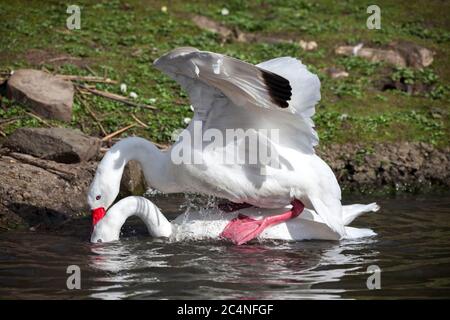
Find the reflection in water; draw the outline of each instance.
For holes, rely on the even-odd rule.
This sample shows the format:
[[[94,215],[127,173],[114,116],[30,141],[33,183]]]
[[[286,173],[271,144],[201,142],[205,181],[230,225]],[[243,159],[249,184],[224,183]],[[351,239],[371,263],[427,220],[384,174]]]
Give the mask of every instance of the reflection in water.
[[[127,224],[124,239],[115,243],[91,244],[86,240],[66,235],[52,235],[27,232],[0,233],[0,298],[33,298],[162,299],[293,299],[402,298],[450,297],[450,228],[449,219],[450,209],[448,197],[425,198],[381,199],[382,211],[362,217],[355,222],[357,227],[371,227],[379,234],[375,237],[338,242],[326,241],[307,241],[292,243],[277,241],[256,242],[238,247],[222,241],[188,241],[172,242],[148,237],[143,227]],[[70,290],[66,289],[67,265],[78,264],[82,272],[81,290]],[[381,290],[367,290],[367,267],[374,264],[381,267]],[[178,206],[173,206],[173,198],[167,197],[157,205],[176,215]],[[375,199],[353,199],[353,202],[367,202]]]
[[[339,298],[344,289],[315,289],[315,285],[337,282],[345,275],[352,272],[359,272],[375,261],[377,252],[373,251],[361,257],[359,250],[367,243],[377,241],[372,239],[346,241],[341,243],[320,241],[299,243],[267,242],[242,246],[233,246],[220,241],[167,243],[161,240],[158,241],[135,239],[114,243],[98,244],[92,245],[89,266],[93,269],[106,272],[107,276],[103,275],[93,280],[108,284],[94,289],[90,296],[94,298],[113,299],[136,297],[157,297],[165,287],[173,288],[173,282],[181,283],[179,290],[184,290],[186,294],[194,295],[197,290],[201,292],[214,292],[214,297],[246,299],[274,299],[302,297],[307,298]],[[198,284],[190,291],[184,282],[194,282]],[[181,291],[168,294],[175,294],[173,298],[182,297]],[[260,290],[253,290],[258,287],[267,287]]]

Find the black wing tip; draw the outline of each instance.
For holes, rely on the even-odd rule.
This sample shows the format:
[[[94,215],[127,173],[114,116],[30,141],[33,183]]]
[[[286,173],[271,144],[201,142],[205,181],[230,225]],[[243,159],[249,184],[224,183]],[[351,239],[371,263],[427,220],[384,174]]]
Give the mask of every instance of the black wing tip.
[[[271,72],[265,70],[261,70],[262,72],[262,76],[267,87],[272,100],[275,104],[281,108],[289,108],[289,103],[287,102],[291,99],[292,93],[292,88],[288,80],[283,77]]]

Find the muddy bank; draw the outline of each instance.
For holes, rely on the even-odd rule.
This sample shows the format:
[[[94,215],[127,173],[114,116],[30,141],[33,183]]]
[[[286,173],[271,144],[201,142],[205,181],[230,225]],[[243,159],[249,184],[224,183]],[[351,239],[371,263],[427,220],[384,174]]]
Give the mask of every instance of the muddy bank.
[[[319,148],[317,152],[332,168],[343,190],[367,192],[384,190],[384,192],[393,191],[416,192],[424,191],[433,188],[450,188],[450,148],[438,149],[427,143],[414,143],[402,142],[400,143],[383,143],[371,147],[355,144],[333,145]]]
[[[89,212],[86,202],[86,194],[101,155],[92,160],[75,163],[60,163],[9,150],[4,148],[0,155],[0,231],[21,228],[26,228],[39,231],[56,231],[62,228],[69,232],[75,224],[89,226]],[[438,150],[427,143],[395,143],[393,144],[381,144],[370,148],[359,145],[336,145],[321,148],[318,152],[334,171],[343,190],[365,192],[385,190],[410,191],[419,191],[431,188],[450,188],[450,149]],[[133,164],[124,176],[122,183],[122,196],[135,192],[140,195],[142,191],[142,175],[138,165]]]

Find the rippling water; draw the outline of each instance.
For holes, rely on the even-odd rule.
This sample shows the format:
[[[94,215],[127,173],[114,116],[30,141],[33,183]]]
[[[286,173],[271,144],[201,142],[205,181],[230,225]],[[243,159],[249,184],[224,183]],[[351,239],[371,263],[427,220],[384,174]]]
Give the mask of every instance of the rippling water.
[[[124,238],[119,242],[92,245],[75,231],[53,235],[29,232],[9,232],[0,234],[0,298],[40,299],[83,298],[116,299],[132,298],[143,299],[162,299],[166,298],[195,299],[228,298],[245,299],[282,299],[425,298],[450,298],[450,200],[448,196],[412,196],[379,200],[368,197],[351,199],[347,203],[359,202],[366,203],[376,200],[383,208],[377,213],[372,213],[357,219],[353,225],[372,228],[379,234],[375,237],[342,242],[320,241],[307,241],[295,243],[277,242],[253,243],[241,246],[236,246],[220,241],[207,241],[169,242],[147,237],[139,222],[127,223]],[[81,269],[81,290],[68,290],[66,286],[67,275],[66,270],[68,265],[78,265]],[[175,197],[165,197],[157,203],[172,219],[184,209],[179,209],[180,199]],[[377,265],[381,270],[381,290],[367,290],[366,280],[371,274],[366,271],[370,265]]]

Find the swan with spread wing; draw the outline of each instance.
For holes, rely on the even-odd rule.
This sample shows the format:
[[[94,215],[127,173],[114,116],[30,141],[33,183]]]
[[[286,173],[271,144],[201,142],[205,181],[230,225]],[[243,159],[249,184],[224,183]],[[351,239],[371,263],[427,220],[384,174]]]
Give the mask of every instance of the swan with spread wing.
[[[212,130],[225,136],[228,129],[241,129],[252,133],[263,143],[274,148],[279,161],[272,163],[258,159],[251,163],[230,163],[222,161],[225,154],[241,152],[244,141],[227,141],[222,145],[211,147],[211,140],[201,140],[201,149],[191,145],[191,153],[201,159],[201,163],[193,162],[174,163],[173,152],[182,145],[186,148],[186,142],[181,139],[166,151],[160,151],[152,143],[140,138],[127,138],[114,145],[101,162],[89,192],[88,201],[93,211],[94,224],[102,218],[117,196],[124,165],[130,160],[136,160],[140,162],[149,186],[166,193],[179,192],[193,192],[211,195],[230,200],[230,204],[224,207],[232,210],[252,206],[263,208],[282,208],[291,203],[292,208],[279,214],[256,219],[242,215],[230,221],[223,231],[222,236],[238,244],[244,243],[256,237],[268,227],[297,217],[305,207],[314,210],[329,227],[341,237],[346,235],[341,203],[341,190],[331,168],[315,154],[314,148],[318,143],[318,136],[311,118],[314,114],[316,104],[320,99],[320,82],[317,76],[310,72],[299,60],[289,57],[277,58],[255,65],[220,54],[185,47],[172,50],[155,61],[154,66],[176,81],[187,91],[194,110],[194,117],[184,133],[194,137],[199,134],[196,130],[196,125],[201,124],[201,135]],[[277,129],[277,139],[265,134]],[[245,153],[250,153],[250,148],[244,147]]]

